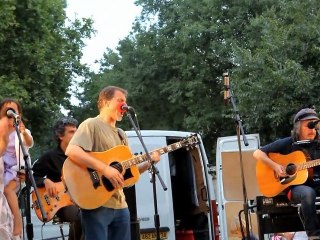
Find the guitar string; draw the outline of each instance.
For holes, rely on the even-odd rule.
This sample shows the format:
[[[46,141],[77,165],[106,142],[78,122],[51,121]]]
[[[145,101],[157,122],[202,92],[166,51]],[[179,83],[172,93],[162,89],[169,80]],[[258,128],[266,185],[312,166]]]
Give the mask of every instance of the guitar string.
[[[120,163],[119,161],[118,163],[111,165],[120,172],[129,168],[131,168],[131,166],[136,165],[145,161],[146,161],[147,157],[146,154],[141,154],[143,155],[140,155],[124,161]],[[197,143],[197,137],[195,136],[191,137],[193,138],[186,139],[182,141],[168,145],[168,146],[158,149],[154,150],[153,152],[159,151],[162,154],[173,151],[186,146],[189,147],[184,143],[186,142],[191,146]]]

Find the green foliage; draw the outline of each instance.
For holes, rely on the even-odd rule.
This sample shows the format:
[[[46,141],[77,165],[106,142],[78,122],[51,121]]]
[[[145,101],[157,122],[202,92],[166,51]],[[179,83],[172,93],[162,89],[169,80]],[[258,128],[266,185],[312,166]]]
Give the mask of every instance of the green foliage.
[[[200,132],[204,137],[207,148],[214,158],[214,147],[217,137],[236,134],[234,121],[235,111],[230,104],[228,107],[223,106],[223,72],[229,72],[233,99],[237,106],[246,131],[252,133],[259,133],[263,143],[290,134],[292,114],[297,111],[299,107],[317,103],[319,99],[317,91],[320,83],[319,78],[319,12],[320,2],[316,0],[303,1],[267,0],[256,1],[252,0],[138,0],[137,4],[143,7],[142,15],[135,23],[132,33],[120,42],[115,51],[108,50],[101,61],[101,72],[93,75],[83,83],[84,93],[81,97],[82,104],[89,110],[82,117],[97,111],[95,106],[97,95],[101,88],[107,85],[117,85],[130,91],[128,101],[140,115],[141,128],[185,130]],[[126,123],[123,125],[129,128],[130,124]]]
[[[221,135],[223,128],[217,128],[231,123],[230,135],[235,132],[231,119],[226,119],[222,117],[224,109],[221,93],[221,69],[230,68],[229,57],[226,47],[221,44],[220,35],[215,28],[214,19],[211,15],[214,10],[213,2],[207,1],[199,3],[194,1],[173,2],[157,2],[158,11],[157,16],[159,20],[148,26],[144,19],[150,19],[149,14],[153,15],[154,11],[146,12],[135,25],[135,33],[120,42],[116,52],[110,51],[106,53],[102,62],[102,71],[99,76],[86,83],[84,102],[89,103],[97,99],[90,91],[97,86],[101,87],[112,84],[126,88],[129,92],[129,102],[142,117],[140,117],[140,126],[144,129],[164,129],[181,130],[201,132],[207,138],[210,145],[212,146],[217,137]]]
[[[320,5],[319,1],[289,1],[279,1],[260,15],[250,21],[246,29],[251,29],[246,34],[248,39],[256,39],[256,43],[246,46],[240,44],[233,49],[235,53],[235,65],[240,66],[233,69],[233,77],[238,80],[235,84],[239,99],[241,100],[241,111],[245,116],[246,127],[252,132],[260,132],[263,144],[276,138],[289,135],[292,124],[292,115],[302,107],[310,105],[316,105],[319,101],[318,93],[314,90],[318,89],[320,82],[316,79],[319,79],[319,31],[317,30],[320,18],[318,12]]]
[[[1,0],[0,5],[1,9],[0,14],[1,18],[0,29],[0,98],[9,97],[17,99],[21,102],[23,109],[23,114],[26,125],[32,131],[37,147],[40,149],[48,148],[52,140],[50,134],[53,121],[63,114],[60,112],[61,106],[67,109],[71,109],[70,96],[71,88],[75,76],[86,76],[88,72],[88,68],[80,62],[82,48],[84,47],[83,38],[90,38],[92,31],[92,19],[78,19],[73,22],[67,20],[64,9],[66,6],[65,0],[20,0],[16,1],[10,0]]]

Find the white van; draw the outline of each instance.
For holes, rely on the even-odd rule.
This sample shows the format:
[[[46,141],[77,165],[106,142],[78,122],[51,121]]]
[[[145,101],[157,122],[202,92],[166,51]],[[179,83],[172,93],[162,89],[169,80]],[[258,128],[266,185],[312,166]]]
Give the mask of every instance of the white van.
[[[216,184],[219,221],[220,225],[221,239],[242,240],[242,235],[240,225],[240,221],[244,227],[246,226],[245,217],[243,212],[244,206],[244,199],[239,149],[237,136],[226,136],[217,139],[216,162],[216,173],[217,177]],[[253,156],[253,152],[260,147],[259,134],[249,134],[246,135],[249,145],[245,147],[242,137],[240,138],[242,154],[243,173],[248,202],[247,203],[249,208],[254,204],[256,197],[260,195],[256,181],[256,162]],[[258,237],[258,230],[257,217],[255,211],[249,211],[248,218],[254,235]],[[245,229],[242,230],[246,233]]]
[[[159,131],[143,130],[141,133],[148,152],[158,149],[165,148],[170,153],[161,155],[161,160],[156,166],[167,190],[164,190],[157,176],[155,184],[156,188],[156,199],[154,199],[153,186],[151,182],[150,174],[146,173],[142,174],[136,185],[125,190],[132,220],[132,239],[139,239],[143,240],[156,239],[155,226],[159,218],[160,234],[161,239],[178,240],[194,240],[198,239],[219,240],[219,235],[216,208],[216,204],[212,180],[212,176],[208,174],[208,161],[200,135],[188,132],[172,131]],[[139,139],[134,131],[126,131],[129,141],[129,145],[133,154],[144,154],[145,152]],[[195,136],[199,142],[193,146],[184,146],[188,139],[194,139]],[[159,212],[155,214],[155,204]],[[169,146],[168,150],[165,146]]]

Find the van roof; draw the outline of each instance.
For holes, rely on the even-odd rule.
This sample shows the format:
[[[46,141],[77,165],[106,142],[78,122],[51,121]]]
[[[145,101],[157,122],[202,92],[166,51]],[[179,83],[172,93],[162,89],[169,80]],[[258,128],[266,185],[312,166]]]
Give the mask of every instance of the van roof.
[[[185,137],[189,136],[195,133],[190,132],[178,131],[160,130],[141,130],[141,135],[145,137]],[[136,137],[137,135],[135,131],[131,130],[130,131],[126,131],[127,136],[130,137]]]

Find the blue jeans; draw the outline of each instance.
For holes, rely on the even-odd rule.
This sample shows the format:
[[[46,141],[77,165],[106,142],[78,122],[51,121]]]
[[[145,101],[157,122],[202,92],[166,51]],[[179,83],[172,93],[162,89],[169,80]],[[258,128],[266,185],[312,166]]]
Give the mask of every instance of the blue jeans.
[[[85,237],[85,240],[131,240],[130,227],[130,214],[128,208],[120,209],[114,209],[103,207],[99,207],[98,209],[89,210],[81,209],[82,224]]]
[[[302,217],[304,221],[304,226],[308,236],[319,236],[320,238],[320,225],[317,216],[316,211],[316,207],[315,203],[316,199],[316,191],[311,187],[304,185],[298,185],[291,188],[291,201],[294,203],[301,203],[301,209]]]

